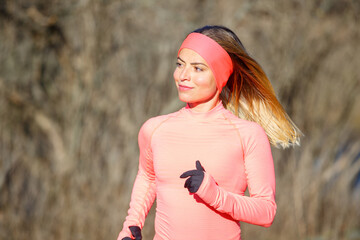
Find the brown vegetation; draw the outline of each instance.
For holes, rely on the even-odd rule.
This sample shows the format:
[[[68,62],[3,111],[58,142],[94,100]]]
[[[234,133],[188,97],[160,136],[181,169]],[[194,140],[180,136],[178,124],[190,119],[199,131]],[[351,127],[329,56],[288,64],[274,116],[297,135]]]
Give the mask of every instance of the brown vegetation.
[[[0,239],[116,239],[125,217],[138,164],[137,134],[142,123],[150,117],[175,111],[184,105],[178,99],[172,76],[177,48],[188,32],[205,24],[218,24],[227,26],[237,33],[254,58],[263,66],[286,110],[305,135],[299,148],[285,150],[273,149],[277,179],[277,195],[278,211],[273,225],[269,229],[243,224],[243,239],[360,239],[360,189],[353,186],[360,169],[360,70],[359,29],[360,3],[355,0],[285,0],[273,1],[237,0],[179,1],[87,0],[83,1],[57,0],[50,1],[0,0]],[[154,211],[153,207],[143,230],[144,239],[152,239]]]

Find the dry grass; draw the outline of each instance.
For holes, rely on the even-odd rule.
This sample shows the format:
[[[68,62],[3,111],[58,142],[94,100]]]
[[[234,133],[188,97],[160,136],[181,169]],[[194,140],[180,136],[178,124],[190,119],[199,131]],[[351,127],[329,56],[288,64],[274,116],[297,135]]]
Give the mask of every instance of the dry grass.
[[[181,107],[172,78],[177,48],[188,31],[205,24],[220,24],[228,26],[238,34],[249,51],[263,66],[274,86],[281,102],[305,135],[300,148],[284,150],[273,149],[277,179],[277,195],[278,211],[273,226],[267,229],[243,224],[243,239],[360,239],[360,189],[353,186],[360,169],[360,93],[359,23],[360,7],[357,0],[287,1],[224,1],[114,1],[47,1],[43,0],[25,1],[12,1],[0,0],[0,239],[115,239],[121,228],[128,206],[132,186],[137,170],[137,134],[142,123],[150,117],[174,111]],[[143,229],[145,239],[152,239],[154,207]]]

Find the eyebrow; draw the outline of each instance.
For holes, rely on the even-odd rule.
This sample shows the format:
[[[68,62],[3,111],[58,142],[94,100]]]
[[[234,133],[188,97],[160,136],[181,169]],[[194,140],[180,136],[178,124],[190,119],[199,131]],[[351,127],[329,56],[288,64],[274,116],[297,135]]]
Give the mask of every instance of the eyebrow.
[[[203,63],[194,62],[189,64],[194,65],[204,65],[205,67],[209,67],[207,65]],[[177,59],[185,63],[185,61],[179,57],[177,57]]]

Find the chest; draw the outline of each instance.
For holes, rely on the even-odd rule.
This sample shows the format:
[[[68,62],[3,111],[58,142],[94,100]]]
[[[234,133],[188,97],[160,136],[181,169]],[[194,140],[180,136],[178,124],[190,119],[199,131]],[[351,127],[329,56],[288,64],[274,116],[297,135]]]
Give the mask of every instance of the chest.
[[[183,172],[194,169],[196,160],[200,161],[206,172],[210,173],[220,186],[231,189],[244,186],[246,179],[244,168],[243,151],[238,131],[232,125],[222,124],[214,124],[202,122],[186,122],[182,124],[173,124],[169,123],[157,130],[152,139],[152,146],[154,169],[159,184],[181,184],[185,180],[178,178]]]

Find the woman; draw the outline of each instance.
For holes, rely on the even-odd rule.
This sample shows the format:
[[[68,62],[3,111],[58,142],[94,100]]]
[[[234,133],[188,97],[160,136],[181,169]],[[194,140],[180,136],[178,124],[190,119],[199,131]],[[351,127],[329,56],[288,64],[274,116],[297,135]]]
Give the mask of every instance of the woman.
[[[230,29],[220,26],[205,26],[189,34],[178,51],[177,66],[174,72],[174,77],[180,100],[188,103],[185,107],[173,113],[152,118],[145,122],[140,130],[138,139],[140,148],[139,169],[133,188],[129,211],[118,239],[141,239],[141,230],[146,216],[156,197],[157,203],[155,222],[155,239],[179,240],[189,239],[214,240],[225,239],[229,240],[240,239],[240,221],[267,227],[271,225],[276,212],[275,193],[275,176],[270,144],[285,147],[298,143],[300,132],[290,119],[276,98],[272,86],[258,63],[249,56],[237,36]],[[251,196],[243,196],[247,186]]]

